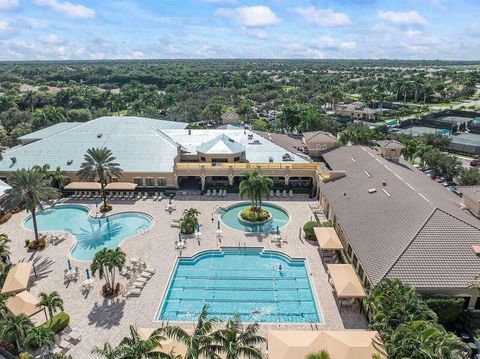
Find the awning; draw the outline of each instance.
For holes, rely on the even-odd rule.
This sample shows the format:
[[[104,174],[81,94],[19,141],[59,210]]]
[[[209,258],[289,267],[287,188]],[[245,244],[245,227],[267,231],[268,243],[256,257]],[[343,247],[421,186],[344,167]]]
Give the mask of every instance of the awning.
[[[268,351],[270,359],[281,359],[304,358],[311,353],[316,353],[322,350],[328,351],[331,359],[371,359],[374,354],[378,354],[382,358],[388,358],[383,344],[377,332],[375,331],[352,330],[338,331],[303,331],[287,330],[285,331],[268,331],[267,338]]]
[[[353,268],[350,264],[328,264],[327,267],[329,275],[333,283],[338,299],[365,298],[366,296],[365,290],[362,285]]]
[[[343,246],[334,228],[332,227],[314,227],[314,232],[320,247],[323,250],[342,250]]]
[[[1,291],[1,293],[14,293],[23,291],[27,289],[33,265],[32,266],[32,262],[21,262],[23,263],[18,263],[11,268],[8,273]]]
[[[169,353],[173,350],[176,355],[184,355],[187,349],[185,345],[181,342],[177,341],[174,339],[167,338],[161,341],[159,347],[155,350],[164,352]],[[148,339],[153,332],[156,328],[138,328],[137,331],[141,339],[144,340]]]
[[[5,304],[7,308],[12,314],[16,316],[20,314],[24,314],[28,316],[31,316],[43,310],[43,307],[39,307],[36,305],[40,302],[34,296],[27,291],[23,291],[15,296],[10,298],[6,300]]]
[[[64,190],[91,190],[95,191],[101,189],[101,184],[97,182],[71,182],[64,187]]]
[[[105,187],[105,189],[111,191],[111,190],[124,191],[132,191],[136,189],[138,184],[126,182],[113,182],[108,184]]]

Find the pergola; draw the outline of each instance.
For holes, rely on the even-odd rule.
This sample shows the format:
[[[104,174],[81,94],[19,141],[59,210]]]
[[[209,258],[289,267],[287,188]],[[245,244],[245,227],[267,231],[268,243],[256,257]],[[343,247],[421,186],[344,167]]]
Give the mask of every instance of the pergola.
[[[388,357],[383,344],[377,332],[375,331],[356,330],[334,331],[318,331],[286,330],[278,331],[270,330],[267,335],[268,358],[277,359],[305,358],[309,353],[316,353],[322,350],[328,351],[331,359],[371,359],[374,354],[379,355],[381,359]]]
[[[101,184],[97,182],[71,182],[64,187],[64,190],[78,190],[83,191],[87,190],[93,191],[97,191],[101,190]]]
[[[7,308],[12,314],[16,316],[20,314],[24,314],[28,316],[31,316],[43,310],[44,307],[38,306],[39,302],[37,298],[36,298],[26,290],[6,300],[5,304]]]
[[[124,182],[114,182],[110,183],[105,186],[105,190],[112,191],[133,191],[136,189],[138,185],[134,183]]]
[[[26,290],[28,286],[29,280],[33,266],[32,262],[22,262],[16,264],[10,269],[8,273],[1,291],[1,293],[17,293]]]
[[[322,251],[322,259],[323,257],[323,251],[339,250],[343,250],[343,246],[334,228],[332,227],[314,227],[314,232],[318,242],[319,246]]]
[[[350,264],[328,264],[327,267],[328,273],[338,298],[340,301],[340,313],[341,311],[344,298],[345,299],[358,299],[362,300],[367,296],[361,282],[360,281],[353,268]],[[360,304],[360,311],[362,308]]]

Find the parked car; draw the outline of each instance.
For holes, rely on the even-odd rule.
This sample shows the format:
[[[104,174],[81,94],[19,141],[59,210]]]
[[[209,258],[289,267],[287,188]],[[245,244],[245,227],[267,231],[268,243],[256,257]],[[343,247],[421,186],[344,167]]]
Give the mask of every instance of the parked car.
[[[470,166],[475,167],[480,165],[480,161],[479,159],[475,159],[470,161]]]
[[[456,187],[459,185],[456,182],[452,181],[446,181],[442,182],[442,185],[446,187]]]

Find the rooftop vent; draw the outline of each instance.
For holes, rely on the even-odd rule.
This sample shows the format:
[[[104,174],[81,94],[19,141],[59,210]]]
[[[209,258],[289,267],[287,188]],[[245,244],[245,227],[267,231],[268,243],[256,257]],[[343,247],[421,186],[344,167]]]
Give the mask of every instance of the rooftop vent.
[[[368,188],[368,193],[370,193],[371,194],[376,192],[376,188],[370,188],[369,190]]]
[[[382,186],[387,186],[387,182],[386,181],[382,181]]]
[[[67,165],[71,165],[73,163],[73,159],[72,161],[71,159],[67,161]]]
[[[103,134],[101,133],[97,133],[97,138],[101,138]]]
[[[388,196],[386,197],[391,197],[391,195],[387,190],[383,189],[382,188],[383,192]]]
[[[11,159],[13,165],[14,164],[15,164],[17,160],[17,159],[18,158],[14,157],[9,158]]]
[[[231,138],[228,138],[229,142],[233,142],[232,143],[235,141]]]
[[[366,171],[363,172],[365,173],[367,177],[371,178],[372,177],[370,173]]]
[[[268,157],[269,162],[273,162],[273,157],[269,156],[271,157]]]
[[[3,160],[3,155],[4,154],[0,153],[0,161]]]
[[[478,245],[472,245],[472,248],[474,252],[477,256],[480,256],[480,244],[476,244]]]
[[[352,156],[351,160],[355,163],[357,163],[357,162]]]
[[[188,135],[191,135],[191,129],[188,130]]]

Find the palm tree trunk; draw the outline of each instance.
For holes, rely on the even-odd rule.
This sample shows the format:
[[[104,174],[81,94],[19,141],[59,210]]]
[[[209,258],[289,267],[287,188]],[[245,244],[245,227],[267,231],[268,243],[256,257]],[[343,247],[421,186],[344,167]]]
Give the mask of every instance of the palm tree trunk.
[[[35,206],[31,206],[33,207],[31,210],[32,216],[32,220],[34,229],[35,243],[38,244],[39,242],[39,236],[37,223],[35,209],[36,209]]]

